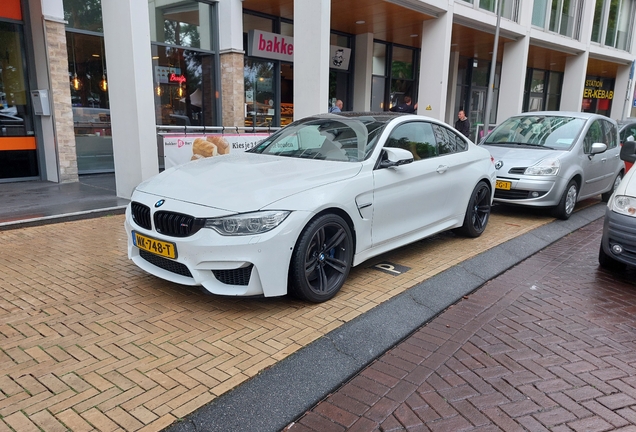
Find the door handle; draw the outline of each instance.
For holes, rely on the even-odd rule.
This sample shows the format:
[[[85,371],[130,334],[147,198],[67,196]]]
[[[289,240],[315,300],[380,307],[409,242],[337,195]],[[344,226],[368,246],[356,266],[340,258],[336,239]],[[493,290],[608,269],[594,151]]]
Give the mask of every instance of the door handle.
[[[448,167],[449,166],[444,165],[440,165],[436,170],[439,174],[442,174],[447,171]]]

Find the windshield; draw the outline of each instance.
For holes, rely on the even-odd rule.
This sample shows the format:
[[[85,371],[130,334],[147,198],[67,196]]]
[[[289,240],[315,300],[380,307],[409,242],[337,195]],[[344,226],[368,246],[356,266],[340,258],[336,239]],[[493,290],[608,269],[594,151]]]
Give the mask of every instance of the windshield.
[[[292,123],[254,147],[249,152],[299,158],[305,158],[336,161],[360,162],[370,156],[386,123],[373,117],[359,117],[355,118],[322,118],[318,119],[314,118]]]
[[[534,147],[542,147],[548,149],[566,150],[570,148],[577,138],[585,123],[585,119],[561,116],[524,116],[510,118],[500,125],[488,135],[482,144],[495,145],[508,145]]]

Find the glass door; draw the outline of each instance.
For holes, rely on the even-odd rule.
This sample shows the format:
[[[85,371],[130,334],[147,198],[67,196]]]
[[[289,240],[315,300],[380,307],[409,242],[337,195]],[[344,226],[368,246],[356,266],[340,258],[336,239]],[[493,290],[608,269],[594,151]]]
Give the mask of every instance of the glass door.
[[[29,177],[37,177],[39,174],[35,139],[30,106],[30,92],[28,86],[23,28],[20,24],[5,22],[0,22],[0,180]]]

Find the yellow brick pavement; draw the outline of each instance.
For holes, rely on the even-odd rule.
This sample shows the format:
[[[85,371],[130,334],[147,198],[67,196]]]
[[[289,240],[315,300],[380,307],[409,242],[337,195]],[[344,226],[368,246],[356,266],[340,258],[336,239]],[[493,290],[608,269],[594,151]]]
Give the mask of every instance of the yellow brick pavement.
[[[327,303],[315,305],[288,298],[257,299],[223,298],[204,294],[197,289],[176,285],[143,273],[127,259],[123,215],[18,229],[0,232],[0,431],[157,431],[202,406],[327,333],[416,284],[483,251],[553,220],[544,213],[496,210],[485,233],[478,239],[465,239],[446,232],[384,255],[353,270],[341,294]],[[412,268],[397,278],[368,267],[382,259]]]

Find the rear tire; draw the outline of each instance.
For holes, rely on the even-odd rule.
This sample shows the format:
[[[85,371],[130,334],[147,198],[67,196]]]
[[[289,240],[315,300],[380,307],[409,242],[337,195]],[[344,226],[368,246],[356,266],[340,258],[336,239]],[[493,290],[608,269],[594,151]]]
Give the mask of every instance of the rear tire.
[[[573,180],[571,180],[565,190],[558,205],[554,208],[552,212],[553,216],[559,219],[566,220],[570,217],[573,212],[575,206],[577,201],[578,193],[578,188],[577,183]]]
[[[626,269],[626,264],[623,263],[616,260],[605,252],[602,245],[601,245],[599,250],[599,254],[598,259],[600,266],[605,269],[611,271],[620,271]]]
[[[471,195],[462,226],[455,231],[465,236],[473,238],[479,237],[485,230],[488,222],[491,209],[491,189],[485,182],[481,181],[476,186]]]
[[[601,195],[602,202],[608,202],[613,193],[618,187],[623,178],[623,174],[622,172],[617,175],[617,176],[614,181],[613,186],[611,190]]]
[[[290,275],[289,279],[293,293],[300,298],[312,302],[318,303],[326,301],[334,297],[344,284],[351,268],[353,253],[353,242],[350,228],[343,218],[334,214],[325,214],[311,221],[302,232],[293,251],[290,266]]]

